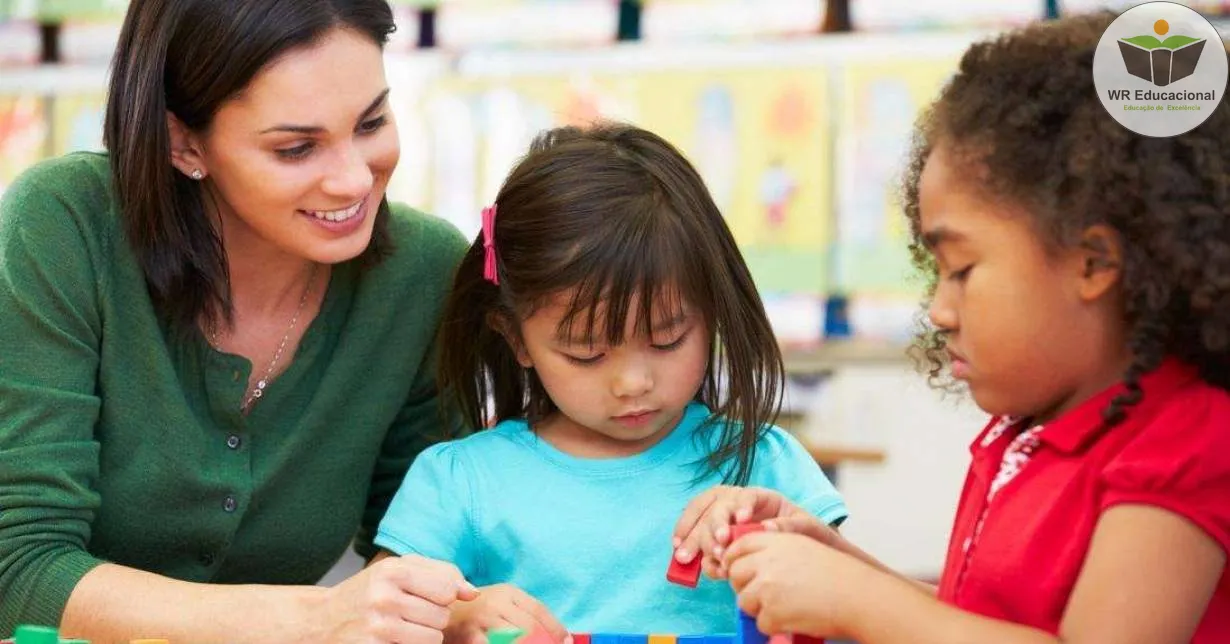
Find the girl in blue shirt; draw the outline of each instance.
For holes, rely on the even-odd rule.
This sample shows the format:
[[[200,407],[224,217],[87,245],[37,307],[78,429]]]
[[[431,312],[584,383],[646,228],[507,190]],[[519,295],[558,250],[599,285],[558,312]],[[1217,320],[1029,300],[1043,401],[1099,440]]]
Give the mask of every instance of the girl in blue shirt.
[[[415,461],[379,528],[376,544],[396,554],[414,554],[452,562],[483,592],[479,599],[456,608],[446,636],[452,642],[480,641],[488,628],[544,626],[561,638],[571,632],[710,633],[735,631],[734,595],[727,583],[704,581],[695,591],[666,583],[665,574],[672,550],[672,528],[690,499],[721,484],[774,488],[825,523],[837,524],[848,514],[842,500],[806,450],[788,433],[770,424],[780,405],[782,358],[752,279],[722,216],[695,170],[674,147],[650,132],[626,125],[600,125],[587,129],[564,127],[540,134],[483,214],[483,229],[460,265],[442,322],[440,383],[472,425],[491,429],[427,449]]]

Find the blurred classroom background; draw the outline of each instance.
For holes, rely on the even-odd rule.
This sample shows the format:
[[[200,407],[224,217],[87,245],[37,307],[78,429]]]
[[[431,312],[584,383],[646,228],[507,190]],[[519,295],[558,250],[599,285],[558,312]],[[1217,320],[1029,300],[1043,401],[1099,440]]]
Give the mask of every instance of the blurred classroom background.
[[[539,129],[609,116],[655,130],[685,151],[698,167],[746,254],[787,357],[790,376],[783,424],[797,432],[835,477],[853,512],[845,534],[892,566],[923,578],[935,577],[940,568],[971,439],[986,420],[970,401],[930,391],[904,354],[918,316],[922,283],[910,269],[896,188],[914,120],[950,75],[966,46],[1004,29],[1069,13],[1134,6],[1139,0],[450,0],[393,1],[399,28],[385,56],[403,154],[388,195],[450,220],[469,236],[478,233],[481,208],[492,200],[506,172]],[[29,164],[74,150],[99,149],[108,65],[128,0],[0,0],[0,192]],[[1230,34],[1230,0],[1186,1]],[[324,583],[334,581],[357,564],[347,558]]]

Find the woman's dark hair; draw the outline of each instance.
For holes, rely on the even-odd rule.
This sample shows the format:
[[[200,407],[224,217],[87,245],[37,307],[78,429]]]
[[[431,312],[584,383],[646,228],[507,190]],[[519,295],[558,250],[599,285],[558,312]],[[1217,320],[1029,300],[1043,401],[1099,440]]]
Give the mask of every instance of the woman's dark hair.
[[[172,168],[168,111],[192,131],[205,131],[221,106],[242,91],[262,68],[293,49],[311,46],[335,28],[350,28],[383,46],[395,25],[386,0],[142,0],[130,3],[113,61],[104,127],[104,141],[109,153],[116,193],[127,237],[143,271],[157,311],[177,330],[191,329],[202,319],[229,319],[231,311],[227,264],[222,243],[206,215],[201,186]],[[380,204],[371,244],[360,258],[362,264],[374,263],[389,250],[387,201]]]
[[[1133,362],[1122,377],[1127,389],[1103,411],[1106,425],[1115,425],[1142,396],[1139,377],[1157,368],[1168,355],[1197,366],[1203,380],[1223,389],[1230,388],[1230,110],[1224,100],[1202,125],[1179,136],[1154,138],[1132,133],[1113,119],[1100,103],[1093,81],[1092,62],[1101,35],[1115,18],[1110,12],[1033,25],[970,48],[962,58],[959,70],[920,122],[905,183],[904,200],[912,235],[911,251],[916,265],[926,273],[933,295],[937,277],[936,264],[920,238],[919,180],[931,151],[941,144],[974,176],[986,177],[981,187],[988,194],[1025,207],[1044,242],[1054,248],[1072,245],[1089,226],[1106,225],[1116,230],[1123,244],[1122,287]],[[923,329],[916,347],[933,383],[938,383],[944,361],[944,332]]]
[[[750,474],[755,443],[779,412],[784,373],[781,355],[754,284],[731,233],[694,167],[672,145],[648,131],[622,124],[600,124],[584,129],[566,127],[542,132],[499,190],[494,230],[499,285],[484,279],[484,245],[480,234],[459,267],[442,322],[440,384],[474,428],[507,418],[526,418],[532,426],[557,410],[534,371],[523,369],[506,339],[491,326],[498,323],[515,332],[522,321],[555,295],[576,289],[561,325],[618,346],[623,341],[628,313],[636,308],[635,333],[648,334],[654,319],[653,306],[678,306],[681,299],[705,316],[713,349],[698,400],[712,408],[711,422],[723,423],[722,436],[707,465],[733,483],[745,484]],[[494,401],[494,418],[485,404]]]

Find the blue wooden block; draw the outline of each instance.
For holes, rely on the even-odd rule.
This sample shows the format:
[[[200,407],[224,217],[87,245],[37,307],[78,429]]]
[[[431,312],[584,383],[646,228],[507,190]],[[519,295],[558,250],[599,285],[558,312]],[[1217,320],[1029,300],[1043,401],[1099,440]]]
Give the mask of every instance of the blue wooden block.
[[[737,636],[734,634],[715,634],[711,635],[705,636],[703,644],[737,644]]]
[[[619,637],[619,644],[648,644],[648,634],[621,634]]]
[[[676,639],[676,644],[706,644],[707,635],[679,635]]]
[[[617,634],[608,634],[610,633],[603,634],[595,633],[591,635],[591,644],[622,644],[621,639],[621,635]]]
[[[736,638],[736,644],[766,644],[768,640],[767,636],[758,630],[755,619],[742,611],[739,612],[738,631]]]

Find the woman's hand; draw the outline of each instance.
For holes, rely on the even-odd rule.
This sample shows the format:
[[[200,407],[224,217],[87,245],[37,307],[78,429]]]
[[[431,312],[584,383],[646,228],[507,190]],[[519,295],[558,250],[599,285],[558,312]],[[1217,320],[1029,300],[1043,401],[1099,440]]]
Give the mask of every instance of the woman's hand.
[[[440,644],[443,639],[443,631],[449,625],[452,608],[458,600],[475,600],[479,593],[452,564],[412,555],[397,557],[387,557],[373,563],[352,577],[329,589],[317,614],[323,636],[320,641],[413,644]]]
[[[724,549],[729,545],[731,525],[737,523],[790,520],[781,527],[785,530],[802,529],[808,519],[825,529],[832,530],[792,503],[783,495],[773,490],[751,487],[716,486],[700,494],[688,504],[676,525],[673,536],[676,560],[685,564],[691,562],[697,555],[702,556],[702,572],[713,578],[722,578],[726,574],[721,562]],[[820,529],[811,530],[819,535]]]
[[[567,643],[571,641],[567,630],[543,604],[519,588],[510,584],[500,584],[482,588],[477,599],[458,603],[454,609],[452,618],[445,632],[445,639],[448,644],[486,644],[486,633],[491,630],[505,628],[518,628],[528,633],[541,628],[557,642]]]

